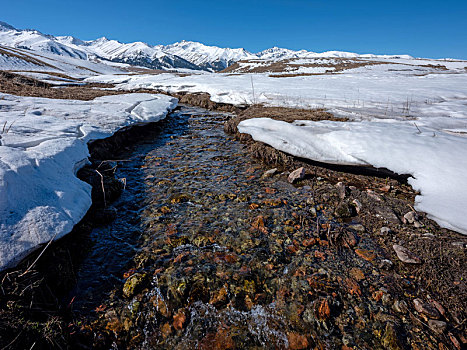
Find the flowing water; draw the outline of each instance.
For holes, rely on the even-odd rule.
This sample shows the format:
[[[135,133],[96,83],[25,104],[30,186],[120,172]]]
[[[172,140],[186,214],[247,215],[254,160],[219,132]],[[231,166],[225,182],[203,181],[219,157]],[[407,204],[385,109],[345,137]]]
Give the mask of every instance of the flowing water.
[[[328,298],[338,287],[338,277],[331,276],[330,269],[343,270],[348,258],[346,254],[326,260],[330,243],[320,238],[322,208],[314,202],[311,187],[297,188],[287,182],[285,175],[262,176],[267,168],[251,159],[245,146],[224,134],[222,125],[230,116],[184,107],[180,111],[171,114],[159,133],[147,141],[142,141],[118,163],[117,177],[126,178],[127,186],[122,196],[114,205],[117,210],[117,218],[110,225],[96,229],[92,233],[93,247],[87,254],[79,273],[74,306],[76,311],[93,314],[114,338],[114,346],[129,346],[139,348],[219,348],[300,348],[319,344],[318,338],[334,333],[337,325],[326,321],[331,303],[336,310],[341,307],[338,296],[334,292],[332,303]]]

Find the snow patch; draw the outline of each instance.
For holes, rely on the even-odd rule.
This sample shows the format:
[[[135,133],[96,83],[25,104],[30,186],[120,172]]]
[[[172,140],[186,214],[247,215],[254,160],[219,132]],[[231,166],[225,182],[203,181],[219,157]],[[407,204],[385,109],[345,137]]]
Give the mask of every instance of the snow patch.
[[[87,141],[109,137],[120,128],[136,123],[156,122],[164,118],[168,112],[176,106],[177,100],[168,96],[148,94],[131,94],[99,97],[91,101],[61,100],[17,96],[0,94],[0,124],[5,127],[0,139],[0,270],[12,266],[32,250],[52,239],[57,239],[70,232],[75,224],[80,221],[91,205],[91,186],[75,177],[77,170],[87,162],[88,152]]]
[[[263,142],[277,149],[296,156],[327,163],[353,165],[371,165],[378,168],[383,167],[399,174],[412,174],[409,182],[412,187],[421,193],[415,200],[415,208],[426,213],[441,226],[467,235],[467,188],[464,175],[467,170],[467,159],[464,154],[467,147],[467,139],[453,136],[442,132],[434,133],[431,128],[421,126],[417,127],[409,122],[396,120],[349,122],[340,122],[324,121],[320,122],[298,121],[292,124],[267,118],[243,120],[238,126],[239,132],[249,134],[257,141]]]

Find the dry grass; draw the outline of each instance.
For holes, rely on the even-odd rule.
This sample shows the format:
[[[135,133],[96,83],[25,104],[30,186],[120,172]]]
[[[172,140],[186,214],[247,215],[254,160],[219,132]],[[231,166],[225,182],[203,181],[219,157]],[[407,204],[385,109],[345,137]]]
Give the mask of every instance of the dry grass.
[[[323,120],[346,121],[347,119],[337,117],[323,109],[314,109],[310,110],[280,107],[265,107],[261,105],[254,105],[238,113],[236,117],[229,120],[224,126],[224,131],[229,134],[237,134],[237,127],[240,122],[247,119],[258,118],[269,118],[283,121],[291,123],[297,120],[306,120],[319,121]]]
[[[81,80],[80,79],[73,77],[70,76],[66,74],[58,72],[43,71],[25,70],[6,70],[5,72],[13,73],[15,74],[19,74],[26,73],[24,74],[31,73],[35,73],[39,74],[48,75],[55,77],[60,78],[77,81],[77,82]]]
[[[0,72],[0,92],[5,93],[22,96],[41,97],[47,98],[62,99],[91,100],[97,97],[108,95],[122,94],[128,92],[124,92],[109,90],[100,90],[100,88],[110,88],[114,85],[106,84],[89,84],[85,86],[74,86],[58,88],[54,88],[53,85],[28,77],[18,74],[2,71],[4,72]]]
[[[348,70],[368,66],[391,64],[404,66],[430,68],[442,71],[448,70],[445,66],[440,64],[436,65],[431,64],[419,65],[404,63],[377,61],[372,61],[356,58],[318,58],[314,64],[313,59],[309,59],[309,63],[297,64],[297,59],[286,59],[278,61],[246,60],[240,61],[224,69],[221,73],[272,73],[268,76],[276,78],[306,76],[333,74],[339,73]],[[302,73],[296,72],[301,68],[322,68],[326,70],[322,73]],[[254,64],[261,63],[261,66],[250,66],[247,64]]]
[[[357,59],[339,58],[334,58],[330,59],[326,58],[320,58],[318,63],[313,63],[310,58],[310,63],[300,64],[296,64],[297,59],[286,59],[278,61],[245,60],[234,64],[220,72],[223,73],[283,73],[281,74],[272,74],[271,77],[284,77],[303,76],[316,75],[331,74],[341,72],[345,70],[357,68],[370,65],[387,64],[387,62],[369,61]],[[293,73],[301,68],[328,68],[324,73]],[[263,63],[263,65],[254,67],[242,66],[242,64],[248,64],[251,63]]]

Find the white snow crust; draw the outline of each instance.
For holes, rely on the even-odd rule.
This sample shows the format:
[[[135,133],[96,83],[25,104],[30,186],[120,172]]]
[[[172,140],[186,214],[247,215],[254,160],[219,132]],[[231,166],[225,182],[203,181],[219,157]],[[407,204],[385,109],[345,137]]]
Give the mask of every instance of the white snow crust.
[[[91,187],[77,178],[74,174],[87,162],[88,154],[87,141],[109,137],[121,128],[136,123],[156,122],[164,118],[170,110],[176,106],[177,100],[168,96],[149,94],[129,94],[99,97],[91,101],[58,100],[0,94],[0,266],[0,270],[11,267],[27,254],[39,246],[53,239],[57,239],[70,232],[75,224],[80,221],[91,205]]]

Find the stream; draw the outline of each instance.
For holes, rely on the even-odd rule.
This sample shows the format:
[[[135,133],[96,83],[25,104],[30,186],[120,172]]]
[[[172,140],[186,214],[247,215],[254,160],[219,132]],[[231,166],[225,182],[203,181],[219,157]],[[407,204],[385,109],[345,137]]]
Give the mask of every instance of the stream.
[[[374,345],[372,328],[363,326],[369,319],[367,313],[378,309],[377,301],[368,299],[359,316],[350,304],[359,305],[361,292],[358,285],[349,290],[346,285],[350,268],[367,266],[368,262],[355,255],[351,249],[333,252],[327,239],[332,222],[327,219],[325,208],[314,200],[312,186],[296,187],[287,182],[287,174],[263,175],[268,168],[252,159],[245,145],[224,134],[222,125],[231,115],[209,112],[198,108],[182,107],[168,117],[157,137],[141,141],[118,161],[117,178],[126,178],[126,189],[120,199],[112,204],[116,211],[116,219],[109,225],[94,229],[91,236],[92,248],[86,253],[77,277],[78,284],[71,294],[74,298],[73,311],[97,320],[92,326],[97,334],[102,333],[110,337],[114,348],[203,349],[265,348],[278,349],[287,348],[298,349],[326,345],[332,347],[357,342]],[[363,282],[379,286],[382,282],[376,271]],[[360,328],[348,327],[358,319],[364,324]],[[356,244],[355,237],[351,236],[349,245]]]

